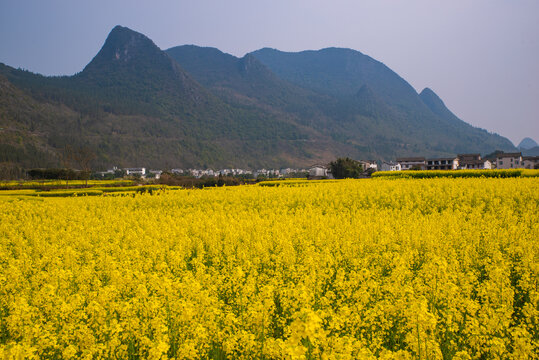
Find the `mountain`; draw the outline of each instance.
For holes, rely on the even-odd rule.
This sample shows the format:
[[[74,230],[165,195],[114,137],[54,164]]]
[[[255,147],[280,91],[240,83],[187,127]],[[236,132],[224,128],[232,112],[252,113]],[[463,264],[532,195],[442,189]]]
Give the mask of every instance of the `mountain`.
[[[324,113],[324,109],[320,107],[321,103],[336,103],[336,101],[327,96],[322,96],[281,79],[251,54],[246,55],[240,58],[222,52],[218,49],[191,45],[184,45],[171,48],[165,51],[175,60],[201,84],[210,90],[224,101],[238,105],[248,105],[258,107],[265,111],[269,111],[281,117],[293,117],[295,121],[310,126],[316,126],[313,119],[319,122],[327,121],[327,117]]]
[[[474,127],[461,120],[448,109],[440,98],[430,88],[426,88],[418,95],[430,110],[447,124],[447,130],[451,132],[456,137],[462,139],[466,142],[472,144],[477,144],[478,152],[485,153],[487,148],[505,150],[510,150],[515,149],[513,145],[508,139],[496,134],[487,132],[486,130]]]
[[[68,77],[46,77],[0,65],[0,72],[13,86],[33,101],[46,106],[66,108],[74,114],[63,126],[51,127],[51,121],[34,121],[34,125],[52,151],[47,163],[58,163],[59,152],[67,143],[92,147],[98,155],[96,166],[104,167],[116,164],[123,166],[181,167],[198,166],[235,166],[252,167],[307,162],[315,156],[304,142],[310,135],[309,130],[302,130],[292,121],[252,106],[230,106],[197,82],[174,60],[143,35],[124,27],[117,26],[110,33],[100,51],[81,73]],[[10,127],[25,131],[17,119],[10,117]],[[14,102],[4,106],[7,112],[16,107]],[[36,116],[29,114],[25,121]]]
[[[539,146],[539,144],[532,139],[528,137],[526,137],[519,143],[518,148],[518,149],[523,150],[528,150],[533,148]]]
[[[369,57],[349,49],[327,49],[297,53],[284,53],[277,50],[267,49],[258,50],[240,59],[216,49],[187,45],[168,49],[168,53],[202,84],[224,99],[259,105],[271,110],[291,113],[296,116],[296,121],[328,134],[335,140],[346,145],[350,155],[387,158],[421,151],[428,155],[455,152],[465,149],[476,152],[496,148],[514,149],[512,144],[507,140],[468,125],[446,110],[446,114],[435,115],[409,84],[384,65]],[[249,73],[243,72],[246,59],[253,65]],[[462,141],[446,135],[457,132]],[[473,138],[473,143],[465,144],[465,138]]]
[[[116,26],[109,35],[100,51],[84,69],[70,80],[81,88],[83,92],[94,91],[99,95],[99,104],[105,108],[110,108],[121,113],[135,113],[165,117],[175,113],[185,119],[184,113],[191,111],[204,113],[212,107],[221,105],[202,87],[187,74],[177,63],[161,50],[147,37],[124,27]]]
[[[41,166],[45,167],[54,166],[57,161],[56,156],[56,150],[48,144],[46,138],[42,136],[44,130],[53,133],[54,129],[65,127],[67,123],[76,123],[77,114],[66,107],[40,103],[27,94],[10,83],[5,77],[0,75],[0,164],[15,164],[28,168]]]
[[[316,51],[284,52],[273,49],[265,48],[251,53],[278,75],[284,79],[304,88],[353,102],[358,93],[365,86],[378,98],[377,103],[384,102],[386,110],[373,118],[391,118],[394,124],[389,124],[378,129],[376,136],[378,140],[386,143],[393,142],[392,148],[401,155],[415,155],[422,153],[428,156],[436,154],[450,154],[462,152],[474,152],[487,153],[493,149],[514,150],[513,144],[507,139],[478,128],[473,127],[461,120],[448,110],[436,94],[429,89],[425,89],[421,94],[417,94],[413,87],[385,65],[355,50],[336,48],[329,48]],[[399,127],[398,136],[386,136],[387,132],[391,133]],[[400,147],[394,146],[399,142],[404,144]]]
[[[90,147],[98,155],[93,167],[126,166],[144,166],[153,168],[190,167],[301,167],[320,162],[327,162],[341,156],[386,160],[409,155],[437,156],[466,152],[486,153],[498,149],[509,151],[516,149],[507,139],[470,126],[451,113],[436,94],[427,88],[420,95],[403,79],[383,64],[354,50],[334,48],[296,53],[287,53],[265,48],[238,58],[215,49],[188,45],[162,51],[147,36],[118,25],[109,34],[102,48],[83,70],[73,76],[47,77],[0,64],[0,163],[10,163],[25,167],[58,166],[65,144]]]
[[[423,102],[433,113],[437,115],[441,118],[454,123],[465,123],[452,113],[445,105],[443,101],[439,98],[437,94],[433,92],[430,88],[426,88],[418,95]]]
[[[35,97],[41,100],[61,102],[82,113],[98,116],[107,113],[130,115],[134,114],[161,117],[169,117],[174,114],[187,119],[185,112],[205,112],[214,107],[225,106],[205,89],[192,79],[178,64],[162,51],[149,39],[143,35],[124,27],[116,26],[110,33],[101,49],[83,71],[71,77],[46,77],[5,67],[4,72],[6,77],[16,85],[30,92]]]
[[[251,53],[279,76],[305,88],[337,97],[352,96],[366,83],[386,101],[405,102],[410,100],[417,101],[414,97],[415,91],[407,82],[383,64],[355,50],[338,48],[328,48],[316,51],[311,50],[293,53],[280,51],[275,49],[264,48]]]

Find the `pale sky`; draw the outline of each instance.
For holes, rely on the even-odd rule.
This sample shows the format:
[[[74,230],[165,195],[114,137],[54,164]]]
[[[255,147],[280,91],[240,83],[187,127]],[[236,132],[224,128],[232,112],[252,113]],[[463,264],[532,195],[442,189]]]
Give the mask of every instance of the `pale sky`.
[[[82,70],[99,50],[111,29],[116,25],[123,25],[147,35],[162,49],[185,44],[216,47],[225,52],[240,56],[263,47],[271,47],[286,51],[297,51],[335,46],[355,49],[384,63],[405,79],[419,92],[425,87],[433,89],[456,115],[468,123],[508,137],[516,146],[526,135],[539,142],[539,0],[325,0],[179,0],[175,1],[101,0],[84,1],[68,0],[0,0],[0,62],[46,75],[72,74]]]

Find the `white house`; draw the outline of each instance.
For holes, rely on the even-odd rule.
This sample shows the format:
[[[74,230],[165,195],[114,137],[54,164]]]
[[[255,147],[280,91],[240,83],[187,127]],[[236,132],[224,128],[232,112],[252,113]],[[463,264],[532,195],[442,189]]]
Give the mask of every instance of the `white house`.
[[[362,166],[363,167],[363,171],[365,171],[369,169],[374,169],[372,170],[377,171],[378,170],[378,166],[376,162],[371,160],[366,161],[362,160],[359,160],[359,162]]]
[[[422,170],[426,169],[426,159],[423,157],[412,157],[408,158],[397,158],[396,162],[400,165],[402,170],[409,170],[413,168],[418,168]]]
[[[144,177],[146,174],[146,168],[126,168],[123,170],[125,170],[127,175],[134,175]]]
[[[309,176],[312,177],[326,177],[328,174],[328,169],[325,165],[321,165],[317,164],[310,167],[309,172]]]
[[[519,152],[520,153],[502,153],[497,155],[496,162],[496,168],[498,169],[502,169],[523,168],[524,166],[522,156],[523,155]]]
[[[401,171],[401,166],[399,163],[389,162],[383,162],[381,165],[381,171]]]

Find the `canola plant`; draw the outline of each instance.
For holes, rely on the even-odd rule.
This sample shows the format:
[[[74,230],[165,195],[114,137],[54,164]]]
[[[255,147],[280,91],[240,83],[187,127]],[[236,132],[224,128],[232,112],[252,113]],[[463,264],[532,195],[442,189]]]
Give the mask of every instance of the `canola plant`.
[[[382,179],[292,183],[288,186],[245,186],[199,190],[178,190],[118,197],[12,198],[5,196],[0,199],[0,359],[458,359],[538,359],[539,347],[539,178]]]

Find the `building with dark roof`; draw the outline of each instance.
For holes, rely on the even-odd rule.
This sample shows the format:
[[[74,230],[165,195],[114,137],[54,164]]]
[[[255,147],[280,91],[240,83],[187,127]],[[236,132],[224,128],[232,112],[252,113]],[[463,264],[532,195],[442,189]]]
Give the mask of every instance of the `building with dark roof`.
[[[459,165],[459,169],[492,169],[492,163],[488,160],[483,160],[480,154],[458,154]]]
[[[409,170],[413,168],[418,168],[422,170],[426,169],[426,159],[423,157],[410,157],[406,158],[397,158],[396,161],[400,165],[402,170]]]
[[[526,169],[535,169],[539,168],[539,156],[523,156],[522,159],[522,167]]]
[[[426,169],[429,170],[455,170],[458,168],[459,164],[459,159],[456,157],[446,157],[442,158],[431,158],[426,160]]]
[[[523,153],[520,152],[516,153],[501,153],[497,155],[496,162],[496,168],[501,169],[523,168],[522,158],[522,154]]]

